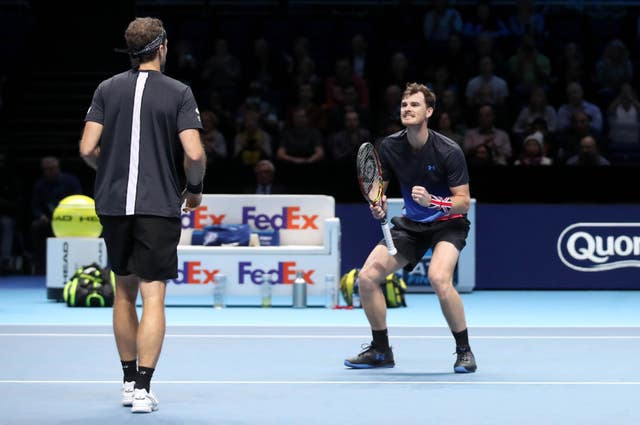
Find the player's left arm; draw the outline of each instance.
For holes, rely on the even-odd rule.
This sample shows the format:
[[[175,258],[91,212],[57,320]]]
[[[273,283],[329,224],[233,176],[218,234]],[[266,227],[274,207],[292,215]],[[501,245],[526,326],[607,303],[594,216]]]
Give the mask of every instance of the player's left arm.
[[[97,159],[100,152],[99,143],[103,129],[103,125],[97,122],[91,121],[87,121],[85,125],[80,143],[80,154],[82,158],[88,165],[94,169],[97,169]]]
[[[450,198],[451,204],[449,214],[463,214],[467,213],[470,207],[470,193],[469,184],[466,184],[454,187],[449,187],[452,194]]]

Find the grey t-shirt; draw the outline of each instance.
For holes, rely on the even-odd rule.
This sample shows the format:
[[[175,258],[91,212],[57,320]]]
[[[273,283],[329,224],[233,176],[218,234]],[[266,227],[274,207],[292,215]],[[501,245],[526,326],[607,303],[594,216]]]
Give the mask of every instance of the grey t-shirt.
[[[191,90],[188,86],[159,72],[130,70],[116,75],[102,82],[96,90],[85,120],[99,123],[103,126],[95,185],[96,212],[100,215],[153,215],[167,217],[180,217],[181,191],[176,163],[181,156],[182,149],[178,135],[182,131],[188,129],[202,129],[198,108]]]

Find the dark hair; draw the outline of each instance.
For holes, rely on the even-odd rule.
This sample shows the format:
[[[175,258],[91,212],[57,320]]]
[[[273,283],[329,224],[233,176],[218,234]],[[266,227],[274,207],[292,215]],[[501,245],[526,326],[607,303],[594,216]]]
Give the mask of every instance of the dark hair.
[[[160,19],[148,17],[134,19],[128,26],[124,34],[125,40],[133,62],[142,63],[152,61],[156,56],[159,46],[166,42],[165,32],[162,21]],[[162,42],[155,49],[151,49],[147,52],[145,48],[157,38],[163,36]],[[136,55],[135,52],[145,51],[142,54]]]
[[[407,83],[405,90],[403,94],[403,98],[418,93],[423,93],[427,107],[435,108],[436,96],[434,92],[430,90],[426,85],[415,83]]]

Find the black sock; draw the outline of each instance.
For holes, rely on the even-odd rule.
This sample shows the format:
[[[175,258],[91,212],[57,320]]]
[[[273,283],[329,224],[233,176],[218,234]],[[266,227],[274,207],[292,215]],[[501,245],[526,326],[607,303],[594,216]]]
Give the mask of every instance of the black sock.
[[[383,330],[372,330],[373,345],[380,350],[387,351],[389,348],[388,333],[387,328]]]
[[[150,389],[150,383],[153,373],[155,369],[154,368],[140,367],[139,366],[137,375],[135,381],[135,387],[133,388],[140,389],[146,389],[148,392]]]
[[[130,382],[135,380],[137,373],[137,362],[134,358],[134,360],[126,361],[121,361],[122,368],[124,376],[122,381],[126,381]]]
[[[463,331],[457,332],[452,332],[455,339],[457,348],[466,349],[470,349],[468,337],[468,331],[469,330],[465,329]]]

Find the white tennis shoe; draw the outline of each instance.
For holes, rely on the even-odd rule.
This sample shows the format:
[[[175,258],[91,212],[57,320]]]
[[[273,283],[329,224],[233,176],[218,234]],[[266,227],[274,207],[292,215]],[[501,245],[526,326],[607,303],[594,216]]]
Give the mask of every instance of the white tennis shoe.
[[[148,393],[146,389],[134,389],[134,393],[132,405],[131,409],[132,413],[150,413],[154,411],[158,410],[158,401],[154,394],[150,390]]]
[[[133,401],[134,397],[134,389],[135,381],[125,381],[122,386],[122,405],[125,406],[132,406]]]

